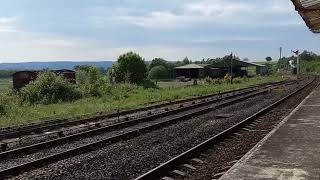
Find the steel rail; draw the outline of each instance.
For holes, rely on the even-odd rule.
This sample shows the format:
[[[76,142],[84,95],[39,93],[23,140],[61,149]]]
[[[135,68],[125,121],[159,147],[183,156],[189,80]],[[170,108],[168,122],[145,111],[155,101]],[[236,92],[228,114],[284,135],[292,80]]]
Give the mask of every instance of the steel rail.
[[[253,92],[241,97],[237,97],[226,102],[221,103],[212,107],[206,107],[199,110],[166,120],[162,122],[147,126],[142,128],[136,129],[117,135],[107,138],[88,144],[84,145],[74,148],[58,153],[53,154],[43,158],[35,160],[0,171],[0,179],[10,176],[14,176],[19,174],[23,172],[38,168],[43,166],[49,164],[78,155],[89,152],[110,144],[138,136],[143,133],[149,132],[156,129],[160,127],[164,127],[199,115],[209,112],[214,109],[220,108],[251,97],[267,92],[271,89],[278,87],[276,86],[268,89],[264,89],[257,92]],[[58,140],[53,140],[46,143],[40,143],[26,147],[6,152],[0,154],[0,158],[22,154],[26,152],[30,152],[34,150],[52,145],[61,143],[66,142],[67,139],[61,138]],[[100,131],[103,132],[103,130]]]
[[[250,90],[248,91],[240,92],[227,97],[200,102],[200,103],[182,107],[178,109],[169,110],[161,113],[135,119],[106,126],[86,131],[58,138],[51,140],[38,143],[6,151],[0,153],[0,159],[20,155],[26,152],[30,152],[34,150],[39,150],[42,148],[47,148],[55,145],[64,144],[62,143],[73,141],[92,136],[128,127],[141,123],[145,122],[150,121],[175,114],[193,109],[219,102],[221,100],[227,100],[233,98],[251,93],[258,90]],[[289,85],[295,82],[289,82],[281,85]],[[279,85],[274,85],[268,88],[277,88]],[[266,92],[265,90],[261,93]],[[224,104],[227,105],[227,103]]]
[[[207,150],[211,147],[229,137],[234,133],[243,128],[257,119],[257,117],[261,116],[278,106],[280,104],[307,87],[312,84],[315,80],[314,78],[313,80],[305,85],[301,88],[297,90],[276,102],[269,106],[263,109],[251,116],[222,132],[190,149],[166,162],[144,174],[135,179],[136,180],[150,180],[157,179],[161,178],[165,176],[172,170],[176,167],[187,162],[191,159],[198,156],[202,152]]]
[[[66,127],[85,123],[89,122],[93,122],[101,119],[117,117],[131,114],[137,112],[142,111],[159,108],[171,105],[189,102],[197,100],[200,100],[212,97],[226,95],[226,94],[235,93],[250,89],[259,88],[265,86],[269,86],[281,84],[288,81],[279,81],[281,82],[268,83],[252,86],[246,88],[233,90],[221,93],[213,94],[181,100],[154,105],[148,106],[141,108],[113,113],[105,115],[99,115],[87,118],[75,120],[70,121],[70,119],[62,119],[49,121],[45,123],[34,124],[27,126],[15,127],[3,128],[0,132],[0,140],[11,138],[15,138],[19,137],[33,133],[40,133],[44,130],[51,130],[57,128]],[[293,82],[292,80],[288,82]]]

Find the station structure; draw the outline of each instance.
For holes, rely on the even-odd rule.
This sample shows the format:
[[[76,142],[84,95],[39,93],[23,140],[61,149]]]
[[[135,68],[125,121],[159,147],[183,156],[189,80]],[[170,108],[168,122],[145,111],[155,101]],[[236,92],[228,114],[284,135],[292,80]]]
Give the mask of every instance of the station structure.
[[[263,180],[267,179],[284,180],[289,180],[312,179],[316,180],[320,179],[320,121],[320,87],[318,87],[287,117],[271,132],[262,140],[236,164],[226,173],[219,179],[224,180]],[[311,31],[315,33],[320,33],[320,0],[292,0],[295,7]]]

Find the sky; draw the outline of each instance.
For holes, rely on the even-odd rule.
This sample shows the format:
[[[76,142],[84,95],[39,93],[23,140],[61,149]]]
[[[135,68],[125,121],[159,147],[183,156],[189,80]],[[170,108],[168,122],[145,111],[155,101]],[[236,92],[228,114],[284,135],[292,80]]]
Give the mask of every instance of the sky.
[[[50,0],[1,0],[0,5],[0,62],[52,61],[71,60],[77,61],[104,60],[116,60],[120,54],[130,51],[138,53],[147,60],[151,60],[156,57],[160,57],[170,61],[182,60],[186,56],[192,60],[198,60],[223,56],[232,52],[242,58],[248,58],[252,61],[260,61],[271,55],[276,60],[279,56],[279,46],[283,47],[283,54],[291,57],[291,50],[304,49],[319,53],[320,36],[310,32],[301,18],[295,10],[291,0],[159,0]]]

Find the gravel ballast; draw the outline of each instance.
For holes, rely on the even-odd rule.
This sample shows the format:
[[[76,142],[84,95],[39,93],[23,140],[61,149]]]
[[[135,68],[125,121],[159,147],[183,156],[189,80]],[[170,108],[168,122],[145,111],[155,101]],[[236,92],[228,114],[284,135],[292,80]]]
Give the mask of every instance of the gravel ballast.
[[[184,121],[177,124],[147,133],[130,140],[124,141],[108,146],[96,151],[88,153],[55,163],[39,169],[25,173],[12,179],[130,179],[134,178],[156,166],[189,149],[199,143],[209,138],[249,116],[266,106],[286,95],[287,91],[274,90],[266,94],[260,95],[221,109],[213,111],[210,113],[196,117],[187,121]],[[231,117],[216,119],[216,114],[226,114]],[[295,90],[295,85],[289,86],[289,91]]]

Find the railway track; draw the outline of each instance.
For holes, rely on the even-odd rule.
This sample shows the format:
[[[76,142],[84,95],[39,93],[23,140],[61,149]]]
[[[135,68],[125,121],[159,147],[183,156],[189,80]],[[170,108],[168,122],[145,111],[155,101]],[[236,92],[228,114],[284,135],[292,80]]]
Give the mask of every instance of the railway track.
[[[24,136],[34,134],[39,134],[44,133],[58,129],[63,128],[80,125],[83,124],[87,124],[91,122],[96,122],[100,120],[106,119],[110,119],[114,118],[119,120],[119,119],[124,121],[130,119],[130,115],[137,113],[141,113],[140,116],[150,115],[150,113],[153,113],[152,110],[156,111],[160,111],[174,105],[179,106],[182,104],[197,102],[207,99],[218,97],[228,96],[232,96],[234,94],[240,93],[244,91],[256,90],[260,88],[272,86],[282,84],[287,82],[282,80],[281,82],[269,83],[262,84],[242,89],[234,90],[222,93],[209,95],[171,102],[155,105],[149,106],[142,108],[119,112],[108,114],[99,113],[100,115],[90,117],[74,119],[60,119],[48,120],[41,123],[33,123],[29,125],[25,126],[8,127],[0,129],[0,141],[11,138],[17,138],[21,139]],[[60,130],[55,132],[60,133]]]
[[[13,176],[29,170],[44,166],[44,165],[48,164],[94,150],[103,146],[123,140],[132,138],[146,132],[175,123],[182,121],[195,116],[200,115],[209,111],[235,103],[244,99],[264,93],[283,84],[278,84],[267,88],[265,87],[261,90],[252,90],[223,97],[224,101],[220,102],[221,99],[214,99],[200,102],[203,104],[195,107],[196,104],[191,103],[190,107],[183,107],[185,108],[182,114],[172,113],[162,115],[158,113],[159,117],[165,117],[174,114],[173,117],[161,118],[151,123],[148,121],[156,118],[147,117],[103,127],[86,132],[64,137],[57,139],[20,148],[1,153],[0,155],[0,159],[3,159],[1,164],[5,164],[4,159],[11,162],[8,168],[2,165],[0,173],[0,177],[4,177]],[[76,145],[71,148],[59,147],[61,148],[55,148],[48,150],[51,147],[63,145],[69,142],[73,142],[75,141],[79,141]],[[111,136],[104,133],[114,130],[118,130],[121,129],[121,131],[115,135]],[[103,136],[97,138],[92,142],[93,136],[96,136],[100,134],[104,134]],[[40,149],[45,149],[45,153],[37,153]],[[83,138],[87,138],[86,144],[82,142]],[[218,103],[213,106],[207,106],[215,102]],[[13,160],[9,158],[14,156],[19,156]],[[185,113],[186,109],[190,111],[189,113]],[[295,82],[290,82],[285,84],[287,85]],[[13,161],[17,160],[17,162]]]
[[[314,79],[301,88],[297,90],[276,102],[224,131],[212,137],[192,148],[186,151],[166,162],[144,174],[135,179],[140,180],[162,179],[166,180],[181,179],[217,179],[220,177],[262,138],[278,124],[280,118],[283,114],[291,112],[292,105],[280,107],[288,101],[293,100],[295,105],[299,104],[300,99],[295,97],[301,92],[308,88],[312,89],[317,86],[317,84]],[[279,120],[271,121],[272,118]],[[230,154],[226,153],[229,149]],[[209,160],[210,158],[215,160]],[[222,163],[219,161],[225,161]]]
[[[16,132],[4,133],[2,137],[10,138],[15,137],[13,140],[7,141],[4,139],[0,143],[2,147],[2,151],[6,151],[11,149],[30,145],[35,143],[39,143],[44,141],[63,137],[64,136],[68,136],[74,134],[78,134],[87,131],[92,132],[91,128],[92,129],[98,129],[97,133],[100,129],[104,130],[105,129],[100,127],[108,127],[116,124],[119,126],[127,125],[131,123],[141,122],[163,117],[192,109],[198,107],[210,104],[215,103],[221,100],[232,98],[236,96],[244,95],[258,90],[264,88],[276,87],[280,85],[287,85],[295,83],[295,81],[291,81],[287,82],[281,82],[252,87],[253,88],[246,88],[242,90],[232,91],[232,92],[209,96],[203,97],[197,100],[189,101],[182,103],[164,107],[153,111],[153,112],[149,111],[137,117],[133,117],[125,116],[120,119],[116,117],[115,122],[110,123],[108,120],[106,123],[102,122],[98,122],[92,123],[88,126],[82,127],[78,126],[67,129],[61,130],[51,131],[47,129],[41,129],[44,133],[36,135],[29,136],[22,138],[20,133]]]

